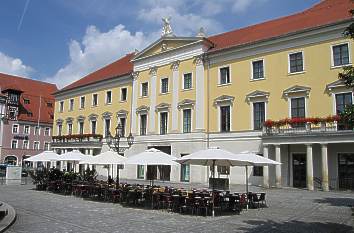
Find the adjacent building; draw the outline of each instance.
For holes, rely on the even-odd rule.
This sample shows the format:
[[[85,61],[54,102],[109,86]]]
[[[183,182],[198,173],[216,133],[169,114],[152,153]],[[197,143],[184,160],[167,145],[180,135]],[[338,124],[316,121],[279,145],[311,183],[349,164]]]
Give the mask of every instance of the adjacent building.
[[[283,163],[275,167],[250,167],[250,182],[255,185],[305,187],[311,190],[318,186],[324,189],[351,188],[354,184],[354,131],[338,123],[336,115],[353,102],[353,90],[347,89],[337,76],[343,67],[352,65],[353,55],[352,40],[343,36],[343,31],[353,20],[349,12],[353,7],[353,2],[345,0],[324,0],[303,12],[213,36],[207,37],[202,29],[193,37],[182,37],[174,35],[169,23],[165,20],[162,36],[142,51],[129,54],[113,63],[56,92],[56,103],[54,125],[53,149],[60,153],[77,148],[88,154],[95,154],[108,149],[104,137],[119,124],[123,125],[125,135],[132,133],[136,139],[133,146],[127,150],[126,140],[122,140],[122,151],[127,156],[155,147],[176,157],[180,157],[205,148],[217,146],[233,152],[252,151]],[[176,167],[161,167],[127,166],[122,175],[129,179],[146,179],[146,173],[154,174],[156,178],[176,182],[189,182],[204,183],[208,181],[210,170],[204,167],[183,165]],[[232,183],[245,183],[243,168],[218,167],[216,176]]]
[[[50,150],[51,137],[54,114],[54,106],[55,102],[52,93],[57,91],[56,85],[39,81],[29,79],[0,73],[0,86],[1,90],[0,103],[0,112],[1,116],[0,129],[0,163],[12,164],[17,165],[21,165],[24,158],[37,154],[45,150]]]

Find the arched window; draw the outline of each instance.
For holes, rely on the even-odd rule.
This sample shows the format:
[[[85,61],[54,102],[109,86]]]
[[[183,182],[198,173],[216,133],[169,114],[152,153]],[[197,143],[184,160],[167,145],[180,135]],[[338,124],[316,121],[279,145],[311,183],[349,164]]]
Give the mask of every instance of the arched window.
[[[9,156],[5,157],[4,163],[6,164],[15,165],[17,164],[17,157],[13,156]]]

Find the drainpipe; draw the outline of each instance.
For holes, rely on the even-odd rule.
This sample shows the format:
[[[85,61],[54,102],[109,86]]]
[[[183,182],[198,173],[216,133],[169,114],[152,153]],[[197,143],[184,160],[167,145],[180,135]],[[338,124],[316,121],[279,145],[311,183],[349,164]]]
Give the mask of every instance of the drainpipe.
[[[210,61],[208,56],[206,55],[205,54],[204,59],[207,63],[207,128],[206,132],[207,140],[207,149],[210,148],[210,118],[209,120],[210,112],[210,93]]]

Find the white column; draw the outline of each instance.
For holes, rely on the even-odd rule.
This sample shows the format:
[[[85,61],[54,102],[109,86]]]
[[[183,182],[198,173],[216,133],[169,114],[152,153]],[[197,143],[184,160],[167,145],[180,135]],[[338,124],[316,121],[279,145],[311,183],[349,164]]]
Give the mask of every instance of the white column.
[[[178,72],[179,65],[179,61],[176,61],[171,64],[172,74],[172,107],[171,111],[172,115],[172,128],[171,132],[173,133],[177,133],[178,131],[178,111],[177,107],[179,98],[178,92],[179,94],[179,70]]]
[[[268,166],[264,166],[263,169],[263,185],[265,188],[269,188],[269,170]],[[263,148],[263,156],[266,158],[270,157],[269,156],[269,149],[268,145],[264,145]]]
[[[328,172],[328,145],[326,144],[321,144],[321,154],[322,160],[321,158],[322,166],[322,187],[323,191],[329,191],[329,187]]]
[[[203,60],[202,56],[198,56],[195,60],[196,66],[196,76],[195,74],[196,85],[195,90],[196,88],[196,96],[195,111],[196,121],[195,119],[196,125],[196,131],[204,131],[204,117],[205,113],[204,110],[205,106],[204,100],[206,97],[205,93],[204,68]]]
[[[139,73],[137,72],[133,72],[132,76],[133,76],[132,95],[131,94],[132,98],[131,117],[131,131],[133,135],[134,135],[138,134],[136,125],[137,123],[137,117],[136,112],[138,96],[139,93],[138,80]]]
[[[150,69],[150,75],[151,75],[149,88],[150,96],[150,102],[149,121],[149,132],[150,134],[154,134],[156,133],[155,122],[155,118],[156,112],[155,114],[156,100],[156,92],[158,91],[157,88],[157,69],[158,68],[154,67]]]
[[[276,174],[276,186],[277,188],[281,188],[281,165],[274,165],[276,166],[275,170]],[[281,150],[280,145],[275,145],[275,153],[276,161],[281,163]]]
[[[308,190],[312,191],[314,190],[313,173],[313,157],[312,148],[312,144],[307,144],[306,146],[307,150],[306,163],[307,181],[307,186]]]

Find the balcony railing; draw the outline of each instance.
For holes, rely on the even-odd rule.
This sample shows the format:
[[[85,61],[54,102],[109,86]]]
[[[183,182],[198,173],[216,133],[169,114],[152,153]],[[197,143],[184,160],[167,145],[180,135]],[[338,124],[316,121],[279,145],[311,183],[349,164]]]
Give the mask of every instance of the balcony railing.
[[[52,143],[65,143],[70,142],[68,143],[83,142],[102,142],[102,140],[103,136],[99,134],[75,134],[71,135],[55,136],[52,137]]]
[[[348,124],[341,123],[339,117],[335,116],[331,116],[326,118],[305,118],[285,119],[278,121],[274,121],[268,120],[264,123],[263,130],[263,136],[282,135],[306,134],[323,133],[328,132],[328,133],[341,131],[346,130],[352,130]]]

